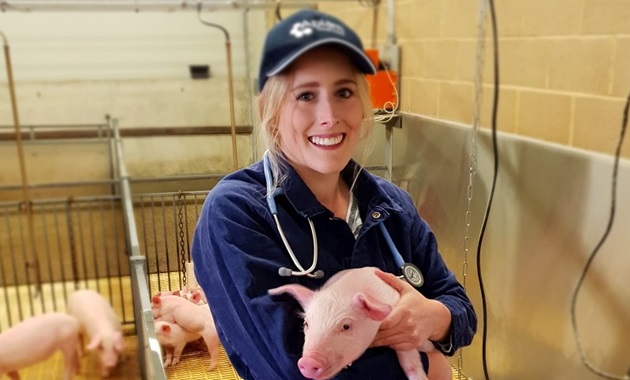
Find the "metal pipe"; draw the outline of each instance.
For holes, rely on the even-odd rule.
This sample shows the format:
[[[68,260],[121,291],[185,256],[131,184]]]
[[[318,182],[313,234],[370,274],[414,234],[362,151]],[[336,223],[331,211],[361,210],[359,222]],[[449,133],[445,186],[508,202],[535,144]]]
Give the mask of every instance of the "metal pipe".
[[[142,379],[166,380],[166,374],[162,366],[161,348],[155,334],[154,321],[151,312],[150,295],[147,283],[146,268],[146,259],[140,250],[128,174],[123,158],[122,145],[117,119],[110,118],[109,120],[115,140],[115,149],[118,166],[120,185],[120,190],[122,198],[123,216],[126,232],[126,237],[132,281],[132,285],[136,331],[138,335],[138,345],[141,365]]]
[[[4,51],[8,82],[14,126],[19,163],[22,188],[24,210],[27,216],[28,229],[31,245],[31,249],[30,253],[26,258],[26,263],[27,269],[34,269],[36,277],[36,290],[41,292],[41,277],[35,240],[34,226],[31,197],[28,185],[23,148],[21,138],[20,127],[12,68],[9,44],[7,39],[4,33],[0,31],[0,36],[3,41]]]
[[[231,45],[229,33],[226,28],[220,25],[208,22],[202,19],[201,15],[202,7],[202,1],[198,0],[197,5],[197,17],[202,24],[219,29],[224,33],[225,41],[227,65],[228,83],[228,91],[229,111],[232,142],[232,154],[233,168],[234,170],[238,169],[238,159],[236,139],[236,132],[234,116],[234,107],[233,84],[232,66],[231,49]]]
[[[134,12],[147,11],[165,11],[169,12],[184,11],[195,11],[197,0],[138,0],[134,1],[124,0],[94,0],[90,1],[82,0],[51,1],[41,0],[25,0],[13,1],[5,0],[0,2],[0,11],[21,11],[25,12],[40,11],[126,11]],[[267,9],[276,7],[275,2],[267,0],[243,0],[239,1],[219,0],[201,0],[202,6],[211,8],[215,10],[254,9]],[[283,0],[283,7],[293,8],[316,7],[318,2],[354,2],[358,0]]]

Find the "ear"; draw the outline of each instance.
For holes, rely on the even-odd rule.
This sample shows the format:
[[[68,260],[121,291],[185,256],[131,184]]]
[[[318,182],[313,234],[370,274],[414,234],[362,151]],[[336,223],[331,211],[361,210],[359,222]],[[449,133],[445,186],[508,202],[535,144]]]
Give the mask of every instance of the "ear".
[[[290,284],[267,290],[269,295],[278,295],[282,294],[287,293],[295,298],[300,304],[304,311],[308,307],[312,299],[315,292],[301,285],[295,284]]]
[[[88,345],[87,344],[86,348],[88,351],[92,351],[96,349],[102,342],[102,340],[100,334],[96,334],[92,339]]]
[[[171,326],[167,324],[162,324],[160,328],[163,333],[168,334],[171,332]]]
[[[191,296],[191,300],[192,302],[197,304],[201,301],[201,297],[200,293],[193,293]]]
[[[161,303],[161,300],[159,295],[156,295],[152,297],[152,306],[157,307],[159,307]]]
[[[363,293],[356,293],[353,297],[352,301],[352,305],[357,308],[364,312],[370,319],[377,321],[381,321],[388,316],[392,309],[390,305],[379,301],[368,295]]]

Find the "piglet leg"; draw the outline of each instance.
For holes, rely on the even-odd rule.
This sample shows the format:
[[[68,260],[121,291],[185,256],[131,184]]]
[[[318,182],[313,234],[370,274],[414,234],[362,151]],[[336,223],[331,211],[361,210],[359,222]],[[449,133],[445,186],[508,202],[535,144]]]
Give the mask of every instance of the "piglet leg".
[[[414,350],[407,351],[396,351],[401,366],[403,369],[409,380],[428,380],[423,368],[420,358],[420,353]]]
[[[210,363],[208,369],[211,371],[216,367],[218,358],[218,350],[219,340],[217,335],[213,333],[214,334],[207,334],[203,336],[205,342],[209,352],[210,356]]]
[[[164,349],[165,353],[165,357],[164,366],[165,368],[171,365],[173,360],[173,353],[174,349],[171,347],[165,347]]]

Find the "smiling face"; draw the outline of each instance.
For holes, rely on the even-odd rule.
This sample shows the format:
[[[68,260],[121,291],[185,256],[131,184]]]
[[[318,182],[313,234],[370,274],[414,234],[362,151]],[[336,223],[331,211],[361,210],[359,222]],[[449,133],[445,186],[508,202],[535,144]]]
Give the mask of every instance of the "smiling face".
[[[296,60],[287,71],[289,79],[289,87],[280,110],[278,129],[281,150],[301,176],[338,175],[351,158],[359,142],[363,117],[363,110],[357,82],[357,70],[348,57],[333,47],[320,47],[306,53]]]

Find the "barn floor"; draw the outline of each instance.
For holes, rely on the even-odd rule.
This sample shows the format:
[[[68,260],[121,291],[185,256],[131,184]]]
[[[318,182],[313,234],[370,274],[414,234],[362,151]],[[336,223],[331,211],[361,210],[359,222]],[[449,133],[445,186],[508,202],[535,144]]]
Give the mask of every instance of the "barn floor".
[[[65,309],[64,292],[69,293],[75,286],[70,283],[58,283],[54,284],[42,284],[42,296],[32,297],[34,290],[24,286],[11,287],[7,289],[0,289],[0,322],[3,330],[10,326],[9,314],[11,314],[11,322],[15,323],[21,309],[24,319],[30,315],[37,315],[45,311],[60,310],[62,313]],[[238,380],[239,378],[232,367],[223,348],[219,346],[219,356],[216,368],[212,371],[206,371],[210,359],[203,345],[189,344],[184,351],[178,364],[165,370],[168,379],[179,380],[189,379],[194,380]],[[103,295],[111,294],[114,307],[118,314],[129,316],[133,314],[133,307],[130,301],[132,293],[129,276],[112,280],[91,280],[80,286],[99,290]],[[107,379],[114,380],[132,380],[141,379],[139,356],[137,350],[138,344],[134,326],[128,323],[124,328],[126,346],[124,355],[115,371]],[[63,379],[64,369],[64,359],[61,353],[57,352],[47,360],[18,372],[22,380],[50,380]],[[99,357],[91,353],[86,353],[81,359],[80,373],[72,378],[75,380],[100,379]],[[159,279],[152,275],[150,280],[152,289],[157,289],[157,282],[163,280],[163,276]],[[33,311],[30,307],[29,299],[33,299]],[[125,296],[125,302],[121,301],[121,295]]]

